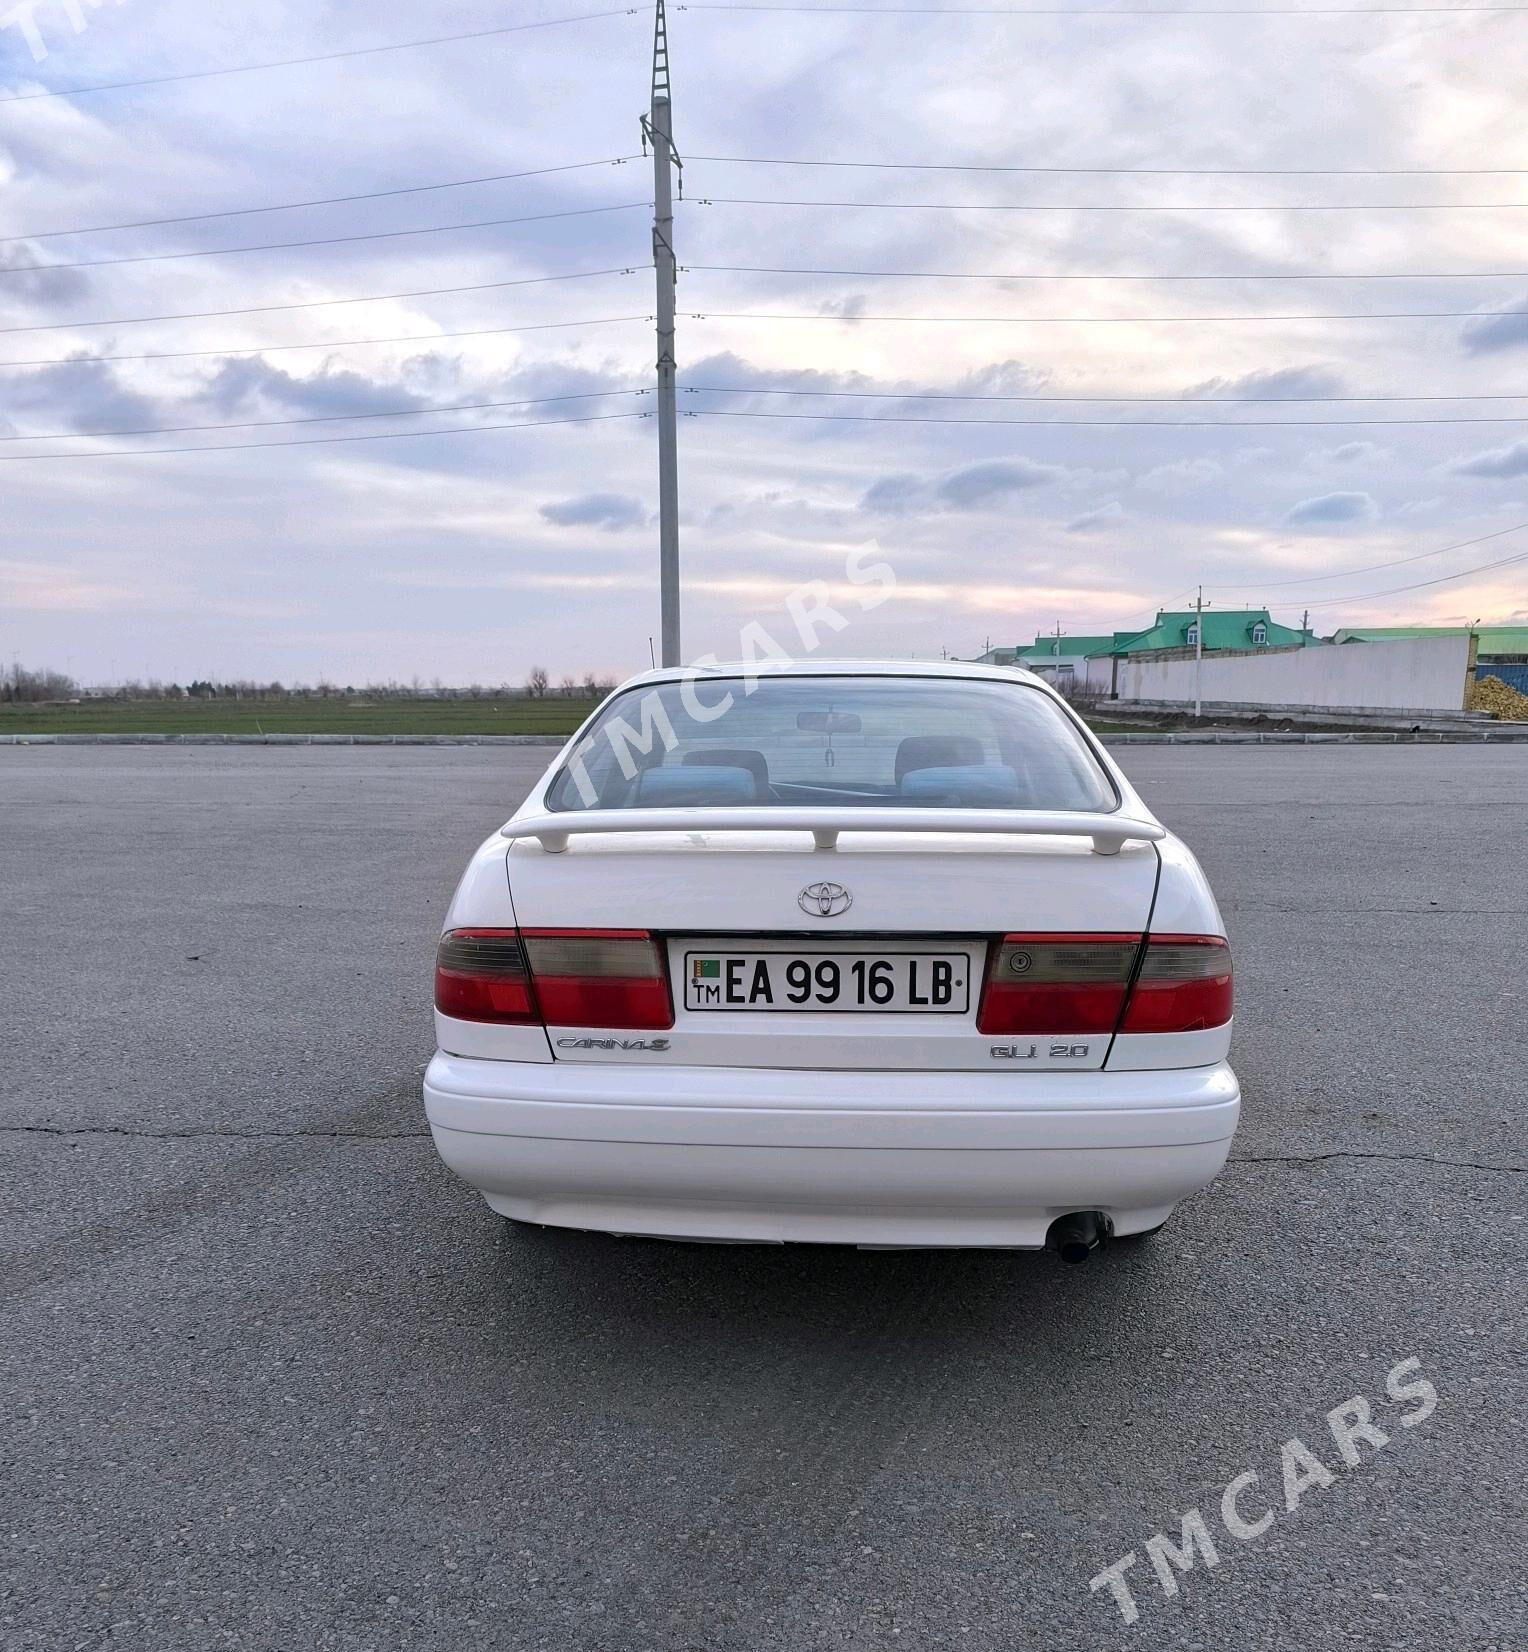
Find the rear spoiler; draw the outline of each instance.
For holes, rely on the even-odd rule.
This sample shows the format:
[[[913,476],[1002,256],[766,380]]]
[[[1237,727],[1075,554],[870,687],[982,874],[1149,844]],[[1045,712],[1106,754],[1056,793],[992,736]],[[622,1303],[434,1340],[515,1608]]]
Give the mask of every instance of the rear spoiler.
[[[572,836],[598,833],[810,831],[818,850],[834,849],[840,832],[1037,835],[1091,838],[1095,853],[1113,856],[1129,841],[1160,841],[1167,833],[1159,824],[1098,812],[1047,812],[1024,810],[924,808],[737,807],[594,809],[520,818],[509,821],[499,835],[512,840],[536,838],[547,853],[563,853]]]

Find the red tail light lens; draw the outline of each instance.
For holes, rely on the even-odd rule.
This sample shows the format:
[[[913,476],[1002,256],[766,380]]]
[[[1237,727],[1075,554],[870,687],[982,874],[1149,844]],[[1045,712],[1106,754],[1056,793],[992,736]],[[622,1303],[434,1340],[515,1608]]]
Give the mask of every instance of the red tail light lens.
[[[673,1010],[662,950],[647,932],[619,930],[563,930],[529,929],[522,931],[542,1015],[548,1025],[635,1029],[667,1028],[673,1026]]]
[[[498,1023],[633,1029],[669,1028],[674,1021],[663,951],[647,932],[622,930],[452,929],[442,937],[437,954],[434,1001],[439,1012],[457,1019]]]
[[[518,932],[512,929],[453,929],[444,934],[438,946],[435,979],[435,1006],[442,1014],[461,1020],[516,1024],[540,1024],[530,993],[529,976]]]
[[[1121,1029],[1122,1033],[1151,1033],[1196,1031],[1221,1026],[1231,1019],[1233,1007],[1232,967],[1228,944],[1223,938],[1206,936],[1154,935],[1150,937],[1140,971]]]
[[[1005,936],[993,953],[978,1015],[978,1030],[983,1033],[1113,1033],[1120,1017],[1141,938],[1138,934],[1017,934]]]

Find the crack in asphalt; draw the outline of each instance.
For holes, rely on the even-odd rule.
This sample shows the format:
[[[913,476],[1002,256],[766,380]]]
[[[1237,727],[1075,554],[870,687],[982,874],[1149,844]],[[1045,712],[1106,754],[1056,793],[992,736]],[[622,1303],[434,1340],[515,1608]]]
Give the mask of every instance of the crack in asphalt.
[[[107,1126],[74,1127],[40,1124],[0,1126],[0,1135],[35,1134],[59,1137],[76,1136],[108,1136],[161,1140],[244,1140],[269,1141],[309,1139],[375,1141],[422,1139],[429,1136],[428,1128],[387,1131],[352,1131],[325,1129],[298,1129],[283,1131],[249,1131],[234,1129],[182,1130]],[[1506,1174],[1528,1174],[1528,1166],[1468,1161],[1423,1154],[1349,1150],[1338,1150],[1311,1154],[1271,1155],[1232,1155],[1226,1165],[1308,1165],[1344,1159],[1414,1163]]]
[[[1343,915],[1414,915],[1435,916],[1450,915],[1521,916],[1528,915],[1528,909],[1501,907],[1474,908],[1432,905],[1422,907],[1334,906],[1285,905],[1270,903],[1239,903],[1234,901],[1222,903],[1222,910],[1240,913],[1272,913],[1280,915],[1338,914]]]
[[[1306,1165],[1341,1159],[1370,1160],[1427,1164],[1448,1167],[1512,1174],[1528,1173],[1528,1166],[1467,1161],[1422,1154],[1347,1150],[1301,1155],[1234,1155],[1227,1159],[1227,1165],[1242,1164],[1260,1165],[1267,1164]]]
[[[214,1140],[225,1139],[262,1141],[307,1139],[381,1141],[422,1138],[429,1136],[428,1128],[391,1131],[352,1131],[325,1129],[308,1129],[252,1131],[232,1129],[158,1129],[123,1126],[92,1126],[74,1127],[39,1124],[0,1126],[0,1134],[37,1134],[61,1137],[98,1135],[161,1140]]]

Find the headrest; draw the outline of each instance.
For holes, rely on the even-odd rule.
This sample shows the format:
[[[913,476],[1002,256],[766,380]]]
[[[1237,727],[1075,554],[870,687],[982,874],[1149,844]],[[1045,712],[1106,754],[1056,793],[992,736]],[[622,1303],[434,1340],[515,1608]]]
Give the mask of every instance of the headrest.
[[[920,769],[983,764],[984,751],[981,741],[971,735],[916,735],[904,738],[896,750],[894,777],[899,786],[906,773]]]
[[[769,774],[767,760],[761,751],[742,748],[718,748],[693,751],[685,754],[683,765],[733,767],[746,769],[753,777],[756,801],[768,801],[770,796]]]
[[[749,804],[758,800],[754,775],[745,767],[704,766],[700,767],[682,765],[677,767],[658,767],[642,771],[632,799],[637,807],[672,807]]]
[[[899,797],[907,802],[976,807],[1020,807],[1024,802],[1016,772],[1006,765],[978,765],[919,767],[905,776],[899,786]]]

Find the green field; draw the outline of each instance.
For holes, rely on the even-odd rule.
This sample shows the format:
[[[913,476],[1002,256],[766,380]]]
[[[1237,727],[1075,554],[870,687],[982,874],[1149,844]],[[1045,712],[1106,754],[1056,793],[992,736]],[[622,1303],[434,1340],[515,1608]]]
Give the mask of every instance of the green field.
[[[210,700],[89,701],[78,704],[0,704],[0,733],[211,734],[355,734],[388,735],[570,734],[593,709],[591,700],[550,697],[539,701],[522,698],[475,702],[416,699],[378,700]],[[1101,734],[1125,731],[1125,726],[1093,721],[1092,726]]]
[[[77,704],[0,704],[0,733],[217,734],[533,734],[564,735],[572,732],[592,710],[592,700],[553,698],[539,700],[508,698],[498,701],[295,699],[285,701],[209,700],[88,701]]]

